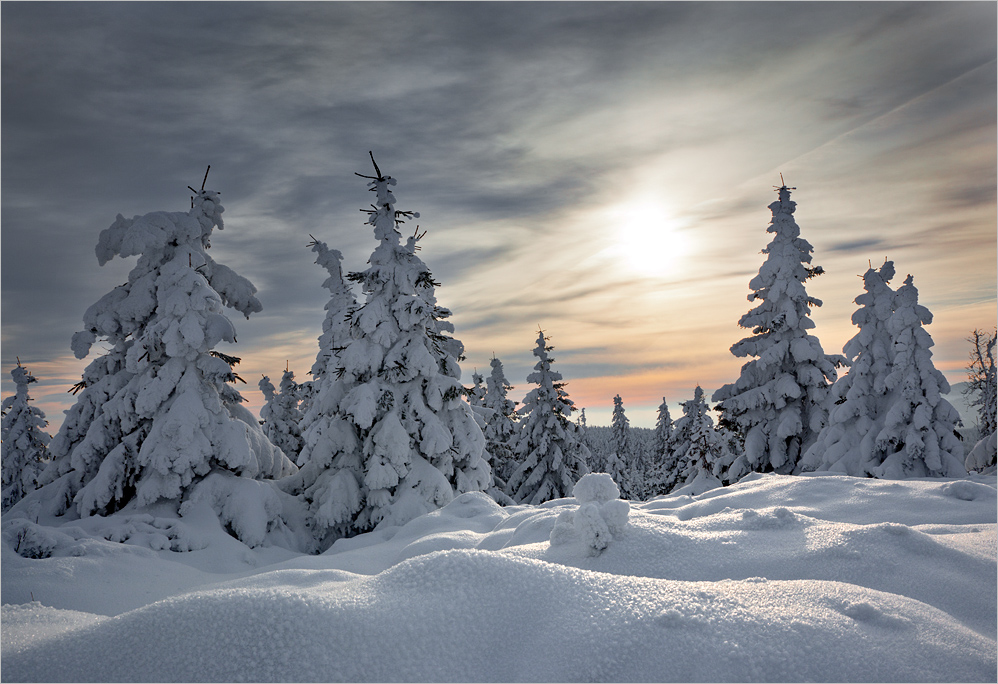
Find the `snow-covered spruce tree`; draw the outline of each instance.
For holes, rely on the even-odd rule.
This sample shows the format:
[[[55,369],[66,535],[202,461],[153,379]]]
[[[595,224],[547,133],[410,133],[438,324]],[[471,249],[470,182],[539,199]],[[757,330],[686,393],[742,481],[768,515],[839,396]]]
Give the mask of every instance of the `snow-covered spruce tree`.
[[[295,466],[265,437],[251,414],[238,404],[244,399],[228,383],[236,379],[231,364],[239,360],[212,350],[220,341],[235,342],[234,326],[222,312],[226,304],[247,316],[262,309],[251,283],[207,255],[213,228],[223,228],[218,192],[197,190],[189,212],[156,212],[127,219],[121,216],[100,234],[96,253],[101,266],[115,257],[139,256],[126,284],[116,288],[88,309],[84,316],[85,330],[73,336],[72,347],[78,359],[86,357],[99,337],[112,348],[84,371],[83,391],[53,443],[53,463],[46,471],[45,499],[52,503],[50,512],[63,513],[72,501],[78,515],[109,514],[131,504],[141,506],[166,500],[183,514],[186,506],[206,501],[236,535],[251,544],[263,542],[262,519],[268,530],[279,525],[281,503],[275,492],[256,488],[249,478],[275,478],[291,473]],[[237,490],[259,497],[263,513],[229,505],[229,496]]]
[[[378,196],[368,216],[378,243],[366,271],[348,274],[349,279],[362,285],[365,303],[349,314],[350,339],[337,357],[336,374],[342,382],[335,405],[320,394],[317,408],[336,417],[328,428],[336,434],[322,446],[310,434],[301,459],[330,464],[305,493],[311,499],[316,522],[327,526],[316,533],[352,534],[369,530],[378,524],[399,525],[446,504],[458,493],[487,490],[492,480],[488,464],[482,457],[486,441],[463,394],[458,361],[464,346],[448,335],[454,328],[446,319],[451,313],[436,304],[432,274],[416,255],[418,233],[402,244],[398,227],[414,213],[395,211],[394,179],[382,175],[376,164],[369,188]]]
[[[828,401],[828,419],[814,443],[807,450],[801,462],[801,471],[829,471],[864,477],[871,475],[874,468],[882,462],[884,455],[877,447],[877,437],[882,429],[891,399],[886,381],[894,360],[894,344],[887,324],[893,313],[895,294],[889,283],[895,273],[893,261],[886,261],[879,269],[870,268],[863,276],[864,292],[854,300],[861,307],[852,315],[852,323],[859,327],[857,334],[844,345],[843,351],[851,366],[849,372],[833,384]]]
[[[513,388],[506,379],[501,361],[494,356],[490,362],[491,372],[486,381],[486,390],[484,398],[484,405],[490,412],[486,418],[486,426],[483,430],[486,442],[486,450],[491,454],[493,474],[497,484],[505,489],[507,481],[516,465],[513,448],[518,426],[516,419],[516,402],[507,398],[507,392]]]
[[[673,424],[666,399],[664,396],[663,400],[658,409],[654,438],[653,443],[653,452],[656,462],[664,461],[664,456],[670,442],[673,431]]]
[[[260,416],[262,420],[264,433],[291,461],[296,461],[302,448],[301,423],[303,418],[299,406],[301,402],[301,387],[295,382],[293,370],[288,369],[283,373],[279,391],[276,391],[274,386],[267,376],[263,377],[258,385],[267,403],[261,408]]]
[[[3,400],[1,409],[3,416],[0,437],[2,444],[2,510],[6,511],[26,494],[37,487],[38,478],[49,457],[47,445],[52,437],[41,430],[48,424],[43,411],[29,404],[28,385],[38,380],[19,364],[10,371],[16,387],[14,395]]]
[[[326,270],[328,276],[322,285],[330,292],[330,298],[324,308],[326,312],[318,342],[318,353],[312,368],[312,397],[301,422],[303,446],[298,458],[299,472],[281,481],[282,489],[303,496],[308,508],[308,522],[322,550],[336,539],[354,532],[353,515],[360,509],[362,501],[359,483],[363,481],[364,463],[361,451],[361,443],[349,417],[340,412],[340,402],[351,387],[343,375],[340,358],[351,339],[351,316],[357,305],[356,298],[342,271],[342,254],[313,237],[308,246],[318,255],[315,262]]]
[[[605,472],[610,475],[617,484],[624,498],[636,498],[632,489],[633,484],[630,469],[633,465],[633,460],[632,446],[630,438],[630,424],[624,410],[621,397],[618,393],[614,398],[614,406],[611,421],[611,453],[608,454]]]
[[[473,386],[466,389],[467,398],[470,405],[474,407],[483,407],[486,392],[486,388],[483,384],[484,380],[483,376],[475,370],[472,375]]]
[[[750,471],[793,473],[801,456],[823,426],[825,418],[825,403],[829,386],[836,378],[836,367],[846,362],[841,356],[824,354],[818,338],[806,332],[815,326],[809,315],[811,307],[820,306],[822,302],[806,294],[804,283],[824,270],[810,266],[812,246],[802,238],[793,216],[796,203],[790,200],[790,189],[784,185],[778,189],[778,200],[768,205],[774,215],[767,231],[775,235],[763,252],[768,255],[757,276],[750,281],[748,300],[759,304],[740,319],[739,326],[752,330],[753,335],[734,344],[730,351],[737,357],[756,357],[743,365],[737,382],[722,387],[712,395],[725,426],[744,437],[744,454],[731,464],[728,477],[733,481]]]
[[[720,433],[716,430],[704,398],[702,389],[697,386],[692,400],[681,403],[684,415],[676,421],[673,437],[673,450],[677,459],[677,481],[682,484],[675,490],[690,495],[697,495],[722,485],[715,472],[717,465],[724,453],[724,441]]]
[[[547,339],[541,330],[533,353],[539,360],[526,381],[537,385],[526,396],[518,413],[521,417],[521,430],[515,450],[518,466],[509,479],[507,492],[516,502],[534,505],[553,499],[569,496],[579,478],[588,473],[589,450],[580,442],[577,426],[569,420],[574,405],[564,388],[561,374],[550,369],[554,359],[547,354],[554,348],[547,345]]]
[[[668,407],[665,397],[659,406],[654,437],[649,460],[646,497],[648,498],[669,493],[675,485],[678,474],[676,460],[672,449],[674,426]]]
[[[351,339],[350,326],[350,314],[357,306],[356,297],[350,285],[344,277],[342,267],[343,256],[339,250],[329,248],[326,243],[319,240],[310,235],[312,241],[307,245],[317,256],[315,263],[325,269],[328,275],[322,286],[330,292],[330,298],[323,308],[326,312],[322,326],[322,333],[318,339],[319,351],[310,372],[314,382],[323,377],[329,372],[336,373],[339,366],[339,355]]]
[[[874,477],[896,479],[914,477],[961,477],[966,475],[963,447],[957,431],[960,421],[959,412],[941,395],[949,392],[949,383],[931,361],[932,336],[921,326],[931,323],[932,315],[927,308],[918,304],[918,293],[910,274],[895,294],[893,312],[886,325],[892,337],[894,354],[892,369],[884,380],[890,395],[890,404],[884,419],[884,425],[876,439],[876,448],[882,456],[880,464],[871,469]]]
[[[299,392],[300,402],[298,407],[302,417],[302,422],[299,427],[304,428],[304,417],[308,412],[316,395],[316,384],[311,380],[298,384]],[[304,444],[304,438],[302,438],[302,444]]]
[[[979,471],[995,464],[997,454],[995,433],[998,426],[998,409],[996,409],[996,397],[998,397],[998,378],[996,378],[995,349],[998,331],[989,333],[975,329],[968,341],[972,343],[973,347],[970,353],[970,363],[967,368],[969,382],[963,393],[968,397],[968,404],[977,408],[978,413],[977,422],[978,434],[976,443],[968,455],[965,465],[968,471]]]

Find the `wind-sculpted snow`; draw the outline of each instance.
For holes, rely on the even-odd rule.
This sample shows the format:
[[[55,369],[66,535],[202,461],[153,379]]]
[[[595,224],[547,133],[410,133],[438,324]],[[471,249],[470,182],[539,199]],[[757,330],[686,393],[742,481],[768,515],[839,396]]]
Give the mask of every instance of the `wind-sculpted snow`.
[[[695,496],[669,496],[631,504],[625,524],[598,556],[591,556],[586,538],[549,543],[557,518],[586,504],[570,497],[535,506],[500,507],[483,493],[464,493],[444,508],[409,523],[338,541],[320,556],[297,556],[276,547],[249,548],[226,536],[213,516],[175,522],[174,536],[200,535],[200,543],[184,554],[92,539],[53,549],[50,559],[26,559],[14,552],[11,521],[4,517],[3,580],[3,666],[6,681],[994,681],[996,676],[996,484],[994,476],[960,480],[881,481],[833,475],[801,477],[756,474],[737,484]]]

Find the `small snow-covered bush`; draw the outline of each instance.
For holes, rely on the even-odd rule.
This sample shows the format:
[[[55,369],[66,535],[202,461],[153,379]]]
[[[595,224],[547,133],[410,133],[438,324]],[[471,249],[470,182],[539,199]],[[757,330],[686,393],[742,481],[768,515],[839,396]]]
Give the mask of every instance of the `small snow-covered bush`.
[[[573,495],[580,504],[578,509],[563,511],[559,516],[551,533],[550,542],[553,547],[572,542],[581,542],[586,548],[589,556],[599,556],[613,540],[621,535],[626,526],[630,507],[629,501],[620,499],[619,488],[610,475],[603,473],[591,473],[584,476],[575,484]]]

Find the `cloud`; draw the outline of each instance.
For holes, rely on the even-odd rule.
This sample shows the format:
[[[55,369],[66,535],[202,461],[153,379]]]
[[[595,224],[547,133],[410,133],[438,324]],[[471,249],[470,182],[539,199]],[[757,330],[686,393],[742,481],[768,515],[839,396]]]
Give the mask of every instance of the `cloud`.
[[[420,210],[425,262],[443,284],[437,298],[452,311],[471,362],[486,365],[492,351],[517,356],[508,366],[525,377],[537,325],[549,330],[560,349],[598,348],[571,370],[594,377],[702,365],[711,374],[738,372],[726,349],[735,339],[749,279],[759,270],[772,187],[782,171],[796,187],[801,229],[829,273],[813,285],[831,310],[848,310],[867,258],[895,252],[918,270],[925,296],[938,289],[942,301],[993,297],[994,266],[974,244],[994,242],[995,6],[984,3],[4,3],[2,10],[2,240],[3,368],[25,347],[39,357],[62,358],[87,306],[128,276],[129,260],[97,268],[92,246],[116,215],[183,209],[209,163],[209,185],[222,191],[227,228],[213,239],[213,257],[254,281],[266,310],[248,321],[235,316],[244,363],[254,371],[295,354],[305,365],[321,328],[324,274],[305,245],[310,233],[344,252],[347,269],[361,270],[375,244],[362,214],[369,149],[396,179],[400,208]],[[605,209],[655,199],[681,225],[691,247],[666,278],[639,273],[621,257]],[[940,240],[952,254],[937,260]]]
[[[870,238],[866,239],[861,239],[836,243],[825,247],[826,250],[834,252],[865,253],[869,252],[872,248],[884,245],[884,240],[877,238]]]

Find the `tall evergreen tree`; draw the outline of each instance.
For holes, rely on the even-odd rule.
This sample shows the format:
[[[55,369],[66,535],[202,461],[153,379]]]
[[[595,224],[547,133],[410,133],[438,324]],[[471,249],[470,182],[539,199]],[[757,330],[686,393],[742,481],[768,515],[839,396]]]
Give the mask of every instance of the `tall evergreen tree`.
[[[287,369],[283,374],[278,392],[267,376],[263,376],[259,384],[260,389],[267,403],[261,409],[260,415],[263,422],[263,431],[272,442],[292,461],[296,461],[302,448],[301,424],[303,416],[299,408],[301,401],[301,387],[295,382],[293,370]]]
[[[697,495],[722,485],[715,472],[724,451],[724,443],[721,434],[716,430],[703,396],[703,390],[697,386],[692,400],[682,402],[684,416],[676,422],[673,437],[673,450],[677,459],[677,481],[683,484],[679,487],[684,494]]]
[[[0,438],[2,445],[2,510],[6,511],[36,487],[39,476],[49,457],[47,447],[51,437],[42,430],[48,423],[42,410],[29,404],[28,385],[37,381],[18,361],[17,366],[10,371],[15,384],[15,394],[3,400],[1,409],[3,416]]]
[[[77,357],[83,359],[100,336],[112,348],[84,371],[83,391],[53,443],[53,461],[42,477],[53,513],[63,513],[73,503],[79,515],[109,514],[133,502],[139,506],[162,501],[172,502],[181,511],[203,481],[212,480],[209,488],[217,494],[225,487],[226,475],[248,478],[281,477],[295,468],[263,435],[254,419],[239,403],[244,399],[228,384],[237,378],[231,366],[239,360],[212,350],[220,341],[235,342],[235,329],[222,311],[226,304],[247,316],[262,309],[251,283],[207,255],[212,230],[223,227],[218,192],[197,190],[189,212],[156,212],[128,219],[119,216],[112,226],[101,232],[96,252],[101,265],[116,257],[139,256],[126,284],[113,289],[84,314],[85,330],[73,336],[72,347]],[[239,520],[226,520],[234,530],[245,529]]]
[[[876,439],[876,447],[882,455],[880,464],[871,470],[875,477],[891,479],[928,476],[959,477],[966,475],[963,448],[956,430],[961,421],[958,412],[942,395],[949,393],[950,385],[931,361],[931,336],[921,325],[931,323],[932,315],[927,308],[918,304],[918,293],[910,274],[895,295],[893,312],[886,325],[893,339],[894,357],[891,370],[884,381],[890,395],[890,405],[885,416],[884,425]]]
[[[526,396],[518,413],[521,417],[521,431],[515,451],[519,465],[508,481],[508,493],[517,503],[538,504],[548,500],[570,496],[575,483],[588,472],[589,451],[579,439],[577,426],[570,421],[570,414],[575,408],[565,389],[561,374],[551,368],[554,359],[549,356],[552,346],[547,345],[547,337],[540,331],[533,354],[539,359],[526,381],[537,385]]]
[[[325,269],[328,275],[322,286],[330,292],[330,298],[326,305],[316,360],[312,367],[312,397],[302,419],[302,449],[298,458],[299,472],[281,482],[285,490],[302,496],[308,507],[307,519],[320,548],[325,548],[337,538],[356,532],[354,516],[363,506],[361,485],[364,473],[364,464],[360,441],[351,419],[340,411],[340,403],[351,386],[344,377],[341,357],[351,340],[351,321],[357,302],[350,285],[343,276],[341,252],[314,238],[308,246],[317,254],[315,263]]]
[[[967,368],[969,383],[964,392],[969,398],[969,405],[977,407],[978,415],[977,423],[978,431],[978,441],[966,458],[965,466],[968,470],[979,471],[995,464],[998,453],[996,434],[998,423],[998,410],[996,404],[998,393],[998,377],[996,377],[995,349],[998,332],[987,333],[976,329],[968,340],[974,345],[970,354],[971,362]]]
[[[349,315],[350,339],[337,357],[336,375],[343,382],[329,399],[320,398],[317,405],[335,415],[335,439],[320,447],[311,434],[307,442],[315,444],[304,458],[329,465],[311,481],[312,502],[320,501],[314,522],[328,526],[319,532],[345,534],[367,531],[380,523],[401,524],[448,503],[456,493],[487,490],[492,480],[488,464],[482,457],[486,441],[468,403],[463,398],[458,361],[464,346],[448,334],[454,329],[446,319],[451,313],[436,304],[434,279],[424,263],[416,256],[418,232],[403,245],[399,228],[414,213],[397,211],[391,188],[397,181],[382,174],[375,163],[376,176],[370,178],[369,189],[377,195],[368,219],[378,243],[364,272],[349,274],[348,278],[361,284],[366,302]],[[321,478],[321,493],[314,486]]]
[[[830,392],[828,422],[800,462],[803,471],[824,470],[859,476],[870,476],[885,456],[877,448],[877,437],[883,427],[891,398],[886,380],[894,363],[894,346],[888,323],[894,311],[895,292],[888,284],[895,274],[893,261],[886,261],[879,269],[870,268],[863,276],[864,292],[854,300],[861,307],[852,315],[852,322],[860,328],[856,335],[845,344],[843,351],[851,366],[849,372],[835,382]]]
[[[756,357],[743,365],[738,380],[719,389],[713,394],[724,425],[744,436],[744,453],[730,466],[729,475],[733,480],[750,471],[792,473],[801,456],[823,426],[825,419],[825,403],[830,382],[835,382],[836,366],[846,363],[842,357],[824,354],[818,338],[806,332],[815,326],[809,315],[811,307],[821,306],[821,301],[807,294],[804,283],[824,270],[810,266],[813,247],[802,237],[793,215],[797,203],[790,200],[790,189],[784,185],[778,189],[778,200],[768,205],[774,215],[767,231],[775,235],[763,252],[768,256],[757,276],[750,281],[748,300],[759,304],[740,319],[739,326],[752,330],[752,335],[734,344],[730,349],[736,357]]]

